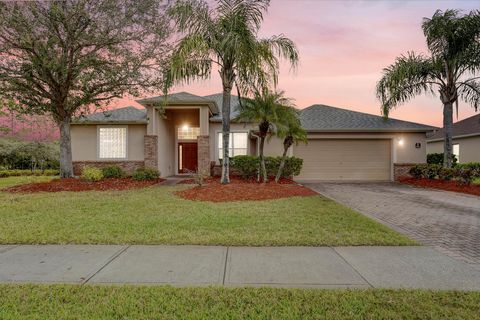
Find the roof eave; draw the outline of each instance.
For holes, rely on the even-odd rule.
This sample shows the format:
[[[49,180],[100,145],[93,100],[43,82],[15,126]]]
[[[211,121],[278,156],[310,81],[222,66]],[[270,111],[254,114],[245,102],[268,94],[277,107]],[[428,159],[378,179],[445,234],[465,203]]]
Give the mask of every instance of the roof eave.
[[[476,133],[470,134],[468,134],[453,136],[452,139],[457,139],[473,137],[480,136],[480,132]],[[427,142],[435,142],[442,141],[445,139],[443,138],[435,138],[433,139],[427,139]]]
[[[393,132],[397,133],[402,132],[407,132],[411,133],[413,132],[424,133],[435,130],[433,128],[431,129],[426,129],[428,128],[422,129],[418,128],[418,129],[414,128],[392,129],[368,129],[348,128],[342,129],[338,128],[340,129],[304,129],[309,133],[318,133],[339,132],[371,132],[369,133],[376,132],[386,132],[384,133]]]
[[[103,125],[101,124],[108,125],[119,125],[138,124],[148,124],[148,120],[144,120],[128,121],[124,120],[118,121],[113,120],[111,121],[72,121],[72,123],[70,124],[77,125]]]

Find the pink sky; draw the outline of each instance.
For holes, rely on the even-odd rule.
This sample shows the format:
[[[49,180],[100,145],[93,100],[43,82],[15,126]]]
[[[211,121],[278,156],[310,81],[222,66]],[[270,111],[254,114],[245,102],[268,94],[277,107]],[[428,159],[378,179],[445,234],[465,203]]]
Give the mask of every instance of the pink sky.
[[[330,105],[373,114],[380,114],[380,105],[375,96],[375,86],[380,77],[383,68],[394,62],[395,57],[412,50],[426,53],[425,41],[420,26],[423,17],[431,17],[437,8],[444,10],[450,8],[460,9],[466,12],[479,7],[480,1],[333,1],[311,0],[272,0],[261,31],[262,37],[283,33],[297,44],[300,54],[300,64],[298,70],[292,73],[287,66],[282,67],[278,88],[285,91],[287,96],[294,98],[299,108],[304,108],[316,103]],[[442,125],[442,107],[438,98],[422,96],[415,99],[393,111],[390,117],[438,126]],[[221,84],[217,73],[212,73],[212,79],[181,87],[175,87],[172,91],[187,91],[194,94],[203,95],[221,92]],[[473,108],[460,102],[459,120],[475,114]],[[113,107],[129,105],[140,106],[131,100],[126,98],[111,103]]]

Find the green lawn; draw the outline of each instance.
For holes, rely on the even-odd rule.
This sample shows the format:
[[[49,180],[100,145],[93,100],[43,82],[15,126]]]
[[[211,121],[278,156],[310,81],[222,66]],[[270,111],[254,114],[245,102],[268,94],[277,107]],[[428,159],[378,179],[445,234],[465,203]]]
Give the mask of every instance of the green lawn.
[[[0,189],[20,184],[30,183],[37,182],[43,182],[50,181],[50,180],[55,177],[49,176],[18,176],[14,177],[10,177],[0,178]]]
[[[24,285],[0,285],[0,319],[173,319],[357,319],[479,319],[480,292],[468,292],[407,290],[324,290],[257,288],[224,288],[218,287],[196,288],[182,288],[147,286],[143,287],[125,286]]]
[[[354,211],[321,196],[299,197],[268,201],[216,203],[188,201],[175,196],[171,193],[181,187],[155,186],[150,188],[128,191],[102,192],[15,194],[0,192],[0,244],[64,244],[68,243],[87,244],[177,244],[277,246],[290,245],[322,246],[359,245],[410,245],[414,242],[390,229]]]

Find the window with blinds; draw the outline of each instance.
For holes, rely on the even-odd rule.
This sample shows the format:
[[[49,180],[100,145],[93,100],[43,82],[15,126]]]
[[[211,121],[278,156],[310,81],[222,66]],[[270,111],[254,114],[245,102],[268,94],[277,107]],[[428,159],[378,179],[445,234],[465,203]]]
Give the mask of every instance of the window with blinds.
[[[104,127],[99,129],[98,133],[99,159],[123,159],[127,158],[127,127]]]
[[[230,133],[229,146],[229,156],[232,157],[239,155],[247,155],[248,139],[248,132],[234,132]],[[223,159],[223,137],[221,131],[218,135],[218,153],[219,159]]]

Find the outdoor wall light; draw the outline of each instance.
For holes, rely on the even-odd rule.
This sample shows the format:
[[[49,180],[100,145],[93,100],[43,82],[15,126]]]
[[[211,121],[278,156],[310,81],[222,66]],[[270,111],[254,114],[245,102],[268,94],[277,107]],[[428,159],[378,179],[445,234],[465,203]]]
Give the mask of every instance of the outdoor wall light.
[[[184,131],[188,131],[189,127],[188,124],[184,124],[182,127],[183,132]]]
[[[401,137],[398,141],[398,145],[401,146],[405,145],[404,144],[404,139],[402,138]]]

